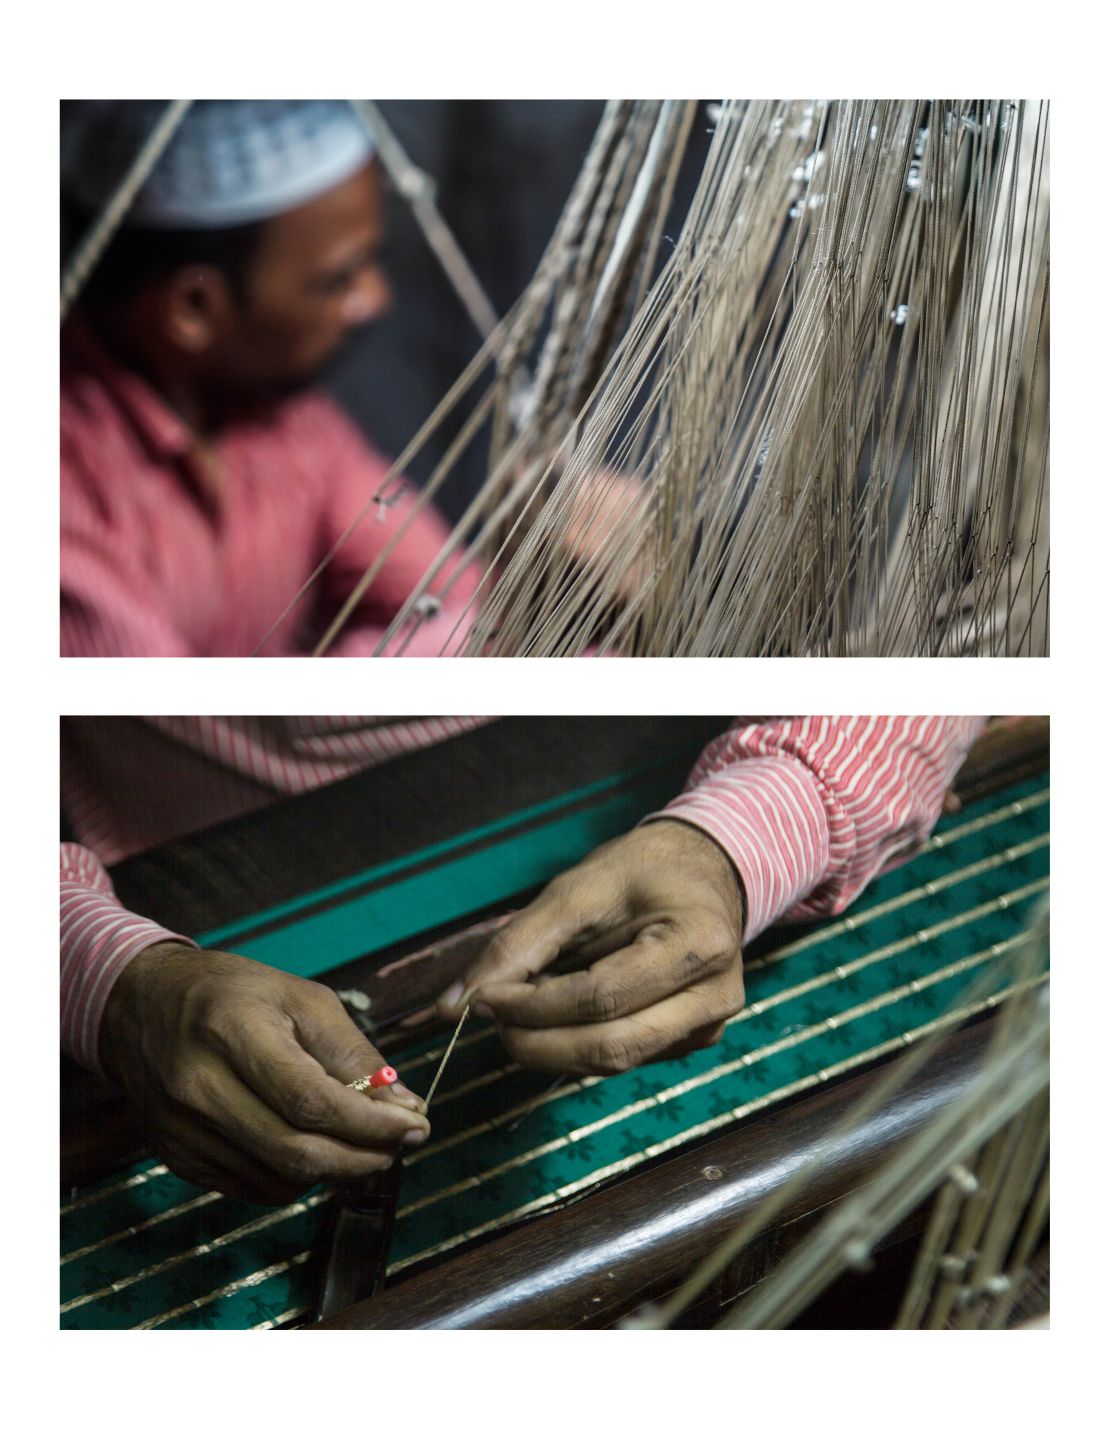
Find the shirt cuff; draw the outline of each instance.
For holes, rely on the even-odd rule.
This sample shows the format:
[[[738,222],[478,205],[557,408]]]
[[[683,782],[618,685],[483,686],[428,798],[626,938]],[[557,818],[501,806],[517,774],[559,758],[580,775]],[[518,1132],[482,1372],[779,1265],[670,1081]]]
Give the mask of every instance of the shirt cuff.
[[[797,902],[809,895],[825,879],[830,863],[829,831],[826,813],[815,778],[805,765],[789,756],[747,760],[725,767],[645,820],[676,819],[699,828],[719,844],[732,861],[742,881],[747,904],[744,943],[748,943]]]
[[[61,947],[62,1002],[61,1040],[63,1049],[82,1065],[103,1073],[99,1052],[99,1031],[104,1008],[111,989],[126,966],[143,950],[158,943],[170,941],[196,947],[192,940],[174,933],[149,920],[126,911],[116,899],[96,889],[74,884],[63,884]]]

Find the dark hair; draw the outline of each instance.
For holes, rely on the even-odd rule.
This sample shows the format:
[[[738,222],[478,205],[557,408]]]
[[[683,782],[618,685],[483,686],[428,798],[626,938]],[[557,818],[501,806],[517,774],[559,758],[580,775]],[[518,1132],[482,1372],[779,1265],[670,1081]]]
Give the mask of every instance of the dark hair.
[[[132,298],[146,284],[190,265],[210,266],[222,270],[236,294],[243,296],[248,274],[265,222],[260,221],[233,227],[210,229],[160,229],[123,225],[117,231],[87,281],[83,293],[90,302],[103,305],[120,304]],[[67,259],[95,219],[80,208],[62,198],[62,259]]]

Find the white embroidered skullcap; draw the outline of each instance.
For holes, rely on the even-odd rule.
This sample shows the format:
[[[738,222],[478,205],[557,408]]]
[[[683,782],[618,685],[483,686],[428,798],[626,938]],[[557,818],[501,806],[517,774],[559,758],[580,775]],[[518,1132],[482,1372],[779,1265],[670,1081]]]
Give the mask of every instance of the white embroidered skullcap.
[[[195,100],[128,211],[126,222],[147,227],[213,229],[261,220],[294,208],[348,179],[369,160],[375,147],[365,124],[345,100]],[[68,198],[90,212],[97,212],[111,196],[165,110],[167,101],[67,101],[62,106],[62,190]]]

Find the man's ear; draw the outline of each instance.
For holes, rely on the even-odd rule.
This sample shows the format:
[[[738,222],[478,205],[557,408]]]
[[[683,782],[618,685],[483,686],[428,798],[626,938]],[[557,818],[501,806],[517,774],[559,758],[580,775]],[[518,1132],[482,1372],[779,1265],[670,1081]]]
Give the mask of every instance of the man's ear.
[[[235,298],[225,274],[215,267],[191,265],[174,272],[165,283],[161,299],[161,324],[166,339],[180,351],[192,356],[202,356],[214,345],[223,340],[232,324],[236,308]]]

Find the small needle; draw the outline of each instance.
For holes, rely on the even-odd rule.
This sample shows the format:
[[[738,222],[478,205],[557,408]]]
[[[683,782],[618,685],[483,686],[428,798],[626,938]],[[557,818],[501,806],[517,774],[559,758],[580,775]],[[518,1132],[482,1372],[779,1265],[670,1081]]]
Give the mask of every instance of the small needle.
[[[439,1082],[451,1053],[454,1048],[464,1024],[469,1014],[470,1005],[468,1002],[461,1015],[453,1035],[441,1059],[439,1067],[425,1096],[425,1105],[430,1106],[433,1095]]]

